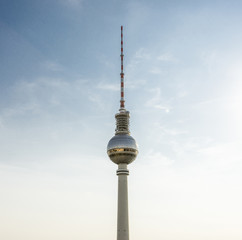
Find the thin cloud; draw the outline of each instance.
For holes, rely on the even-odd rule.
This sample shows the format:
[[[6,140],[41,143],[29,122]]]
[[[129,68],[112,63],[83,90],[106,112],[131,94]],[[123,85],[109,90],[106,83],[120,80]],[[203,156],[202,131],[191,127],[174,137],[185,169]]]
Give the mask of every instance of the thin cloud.
[[[61,0],[62,3],[66,5],[74,8],[77,7],[79,8],[82,7],[83,1],[84,0]]]
[[[159,61],[172,62],[174,62],[178,60],[170,53],[165,53],[157,57],[158,62]]]
[[[99,109],[103,109],[104,110],[105,108],[103,103],[103,99],[102,99],[101,95],[94,93],[89,93],[88,96],[88,100],[91,101],[91,102],[96,104],[99,108]]]
[[[56,62],[52,61],[47,61],[43,63],[44,67],[51,71],[56,72],[62,71],[64,70],[63,66],[62,66]]]
[[[166,156],[160,152],[156,152],[152,150],[148,152],[144,158],[149,164],[155,167],[164,166],[168,166],[173,164],[174,162],[175,161],[171,159]]]
[[[154,88],[156,89],[152,89],[149,91],[153,93],[153,97],[146,102],[145,105],[146,107],[150,107],[158,109],[163,110],[168,113],[170,112],[171,108],[166,104],[164,102],[161,97],[161,93],[160,88]]]
[[[160,121],[159,123],[158,121],[157,126],[163,133],[167,135],[174,136],[183,135],[188,133],[187,131],[179,129],[171,128],[166,127],[160,124]]]
[[[134,57],[137,59],[145,60],[150,59],[151,56],[150,55],[146,49],[142,48],[141,48],[137,51],[136,52]]]
[[[54,109],[60,111],[63,107],[64,109],[71,104],[73,105],[77,102],[81,104],[85,98],[88,99],[88,92],[85,90],[88,84],[85,80],[67,81],[63,79],[57,78],[43,77],[35,80],[29,81],[22,81],[13,86],[12,93],[15,97],[16,100],[12,102],[5,106],[5,108],[1,109],[0,113],[3,121],[7,121],[6,119],[32,114],[42,115],[43,113],[47,114],[48,113],[52,114]]]
[[[205,147],[198,150],[200,154],[202,154],[207,161],[209,165],[216,167],[222,168],[230,166],[234,163],[237,162],[241,162],[242,159],[241,146],[240,144],[233,142],[227,142],[229,143],[224,143],[218,144],[211,146]]]
[[[149,72],[153,74],[160,75],[164,75],[165,71],[160,67],[152,67],[152,68]]]
[[[120,89],[119,85],[117,84],[102,83],[99,83],[97,87],[97,88],[105,90],[115,91],[119,91]]]

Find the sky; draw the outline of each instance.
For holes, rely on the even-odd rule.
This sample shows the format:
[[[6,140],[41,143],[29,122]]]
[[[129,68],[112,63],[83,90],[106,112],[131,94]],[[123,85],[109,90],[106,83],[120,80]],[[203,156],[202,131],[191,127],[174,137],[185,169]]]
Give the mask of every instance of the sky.
[[[131,112],[130,129],[139,146],[139,154],[135,162],[129,165],[129,201],[130,239],[177,240],[242,240],[242,205],[242,150],[242,23],[242,1],[192,0],[108,0],[104,1],[92,0],[21,0],[0,0],[0,213],[0,238],[4,240],[75,240],[80,239],[93,240],[116,239],[117,189],[116,165],[111,162],[106,153],[106,147],[115,130],[115,113],[119,111],[120,63],[120,26],[124,25],[125,106]]]

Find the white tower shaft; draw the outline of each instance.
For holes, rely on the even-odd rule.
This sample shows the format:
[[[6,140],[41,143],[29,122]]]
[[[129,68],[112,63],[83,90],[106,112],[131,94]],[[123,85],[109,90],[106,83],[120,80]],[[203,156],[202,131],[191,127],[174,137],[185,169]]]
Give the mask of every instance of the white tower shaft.
[[[128,181],[127,176],[129,175],[129,171],[127,168],[127,164],[120,164],[119,163],[117,172],[118,178],[118,208],[117,227],[117,240],[129,240],[129,226],[128,207]]]

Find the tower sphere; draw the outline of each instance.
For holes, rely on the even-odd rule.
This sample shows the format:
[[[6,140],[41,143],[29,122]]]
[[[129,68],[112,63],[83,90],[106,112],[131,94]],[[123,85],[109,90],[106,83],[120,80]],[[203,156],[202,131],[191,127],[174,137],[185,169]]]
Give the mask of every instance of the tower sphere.
[[[138,147],[134,138],[129,135],[125,134],[118,134],[113,137],[110,140],[107,147],[107,152],[109,157],[113,162],[117,164],[124,163],[129,164],[134,161],[138,153]]]

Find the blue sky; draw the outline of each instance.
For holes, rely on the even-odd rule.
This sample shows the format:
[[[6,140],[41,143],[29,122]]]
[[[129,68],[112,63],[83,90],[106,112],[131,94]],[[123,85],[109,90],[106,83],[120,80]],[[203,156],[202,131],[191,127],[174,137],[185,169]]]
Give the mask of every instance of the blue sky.
[[[241,224],[242,144],[242,58],[242,1],[117,1],[55,0],[32,1],[0,0],[0,181],[0,223],[2,227],[0,238],[6,240],[61,239],[114,239],[116,235],[117,167],[106,156],[106,145],[114,133],[115,125],[114,115],[119,110],[120,62],[120,26],[124,25],[124,61],[126,109],[131,112],[131,132],[139,144],[139,155],[136,161],[130,165],[129,187],[130,233],[132,239],[198,240],[203,239],[238,240],[242,238]]]

